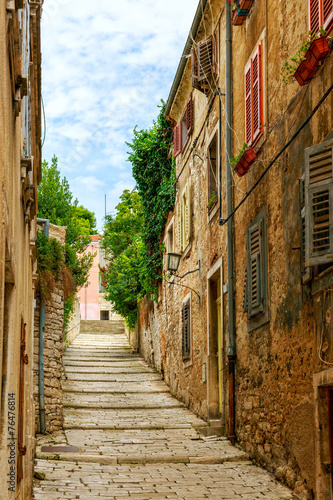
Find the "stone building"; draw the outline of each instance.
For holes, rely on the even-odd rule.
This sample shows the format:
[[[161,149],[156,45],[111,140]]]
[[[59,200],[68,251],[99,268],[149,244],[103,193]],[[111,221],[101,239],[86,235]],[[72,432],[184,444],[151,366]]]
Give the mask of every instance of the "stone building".
[[[236,441],[254,458],[304,498],[329,498],[332,490],[333,436],[333,188],[333,81],[332,46],[333,4],[331,0],[305,0],[291,3],[253,0],[238,1],[202,0],[198,6],[167,102],[166,113],[174,129],[174,155],[176,159],[177,193],[174,211],[169,214],[165,229],[164,282],[159,287],[159,302],[155,304],[146,299],[142,304],[137,327],[138,345],[144,356],[162,372],[173,393],[214,426],[219,426],[232,441]],[[285,70],[284,64],[306,42],[309,29],[317,33],[320,25],[326,29],[329,52],[314,55],[314,45],[296,74],[302,84],[284,82],[280,73]],[[240,153],[244,142],[253,147],[256,159],[246,174],[239,177],[228,161]],[[167,271],[167,253],[180,255],[179,268],[175,274]]]
[[[92,266],[89,272],[89,276],[87,285],[81,288],[78,293],[80,304],[81,320],[92,320],[96,321],[101,320],[108,320],[121,319],[121,317],[113,311],[112,303],[105,298],[105,289],[101,281],[101,276],[100,269],[105,267],[106,263],[101,245],[102,236],[98,235],[90,235],[91,241],[85,252],[95,255]]]
[[[1,191],[0,214],[0,361],[1,378],[0,399],[1,403],[0,418],[0,470],[1,498],[25,499],[30,497],[34,450],[33,363],[34,284],[36,276],[36,238],[37,186],[41,176],[41,82],[40,23],[42,1],[2,0],[0,4],[0,184]]]

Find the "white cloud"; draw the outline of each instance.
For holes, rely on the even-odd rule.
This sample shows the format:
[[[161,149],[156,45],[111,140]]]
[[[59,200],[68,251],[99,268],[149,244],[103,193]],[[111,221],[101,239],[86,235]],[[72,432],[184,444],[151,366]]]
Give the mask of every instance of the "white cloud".
[[[153,0],[124,0],[117,2],[110,0],[100,0],[96,9],[96,2],[85,0],[45,0],[42,27],[43,73],[43,91],[47,123],[47,135],[42,157],[50,161],[54,153],[58,156],[60,169],[67,177],[74,194],[84,206],[95,212],[101,228],[104,211],[104,195],[107,191],[108,211],[114,210],[123,189],[132,189],[136,183],[131,176],[131,167],[127,159],[128,146],[124,142],[131,142],[133,128],[137,125],[139,129],[149,127],[158,112],[157,106],[162,98],[166,100],[192,21],[197,2],[190,0]]]

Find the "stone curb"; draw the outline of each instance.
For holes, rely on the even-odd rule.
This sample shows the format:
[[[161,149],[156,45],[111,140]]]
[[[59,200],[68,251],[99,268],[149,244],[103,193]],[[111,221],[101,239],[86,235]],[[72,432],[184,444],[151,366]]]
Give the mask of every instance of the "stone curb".
[[[77,454],[65,453],[67,454],[60,454],[37,453],[35,458],[38,460],[47,460],[90,463],[97,463],[101,465],[130,465],[161,464],[176,463],[204,465],[205,464],[215,464],[233,463],[237,462],[242,463],[247,462],[251,463],[247,454],[241,452],[236,456],[227,456],[223,457],[219,456],[214,456],[192,457],[184,455],[173,456],[159,455],[147,457],[134,456],[130,457],[119,457],[95,455]]]

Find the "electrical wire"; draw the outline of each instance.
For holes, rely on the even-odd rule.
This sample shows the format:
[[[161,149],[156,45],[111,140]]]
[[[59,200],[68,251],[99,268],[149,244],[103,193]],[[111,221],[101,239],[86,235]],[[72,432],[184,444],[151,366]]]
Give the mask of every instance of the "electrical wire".
[[[227,218],[220,220],[220,226],[225,225],[228,221],[234,215],[247,199],[254,190],[260,183],[263,178],[273,165],[276,161],[295,139],[309,122],[321,105],[326,99],[333,89],[333,83],[326,92],[312,111],[308,117],[297,130],[290,139],[284,146],[276,155],[251,188],[244,197],[232,211]]]

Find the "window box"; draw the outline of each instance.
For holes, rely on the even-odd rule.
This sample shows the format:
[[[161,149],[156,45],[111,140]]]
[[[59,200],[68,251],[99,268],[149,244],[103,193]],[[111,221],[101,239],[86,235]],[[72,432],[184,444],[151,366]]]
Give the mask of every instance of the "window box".
[[[301,87],[306,85],[314,76],[318,68],[319,63],[326,57],[329,51],[329,47],[325,35],[312,41],[311,45],[305,55],[305,59],[301,63],[294,74],[294,77]]]
[[[236,26],[242,25],[248,13],[248,11],[247,9],[243,9],[237,8],[232,11],[232,24]]]
[[[245,10],[249,10],[253,2],[253,0],[239,0],[239,5],[240,9]]]
[[[253,148],[250,148],[245,151],[240,159],[237,163],[234,169],[234,170],[240,178],[241,177],[246,174],[249,170],[252,164],[255,160],[257,156]]]

